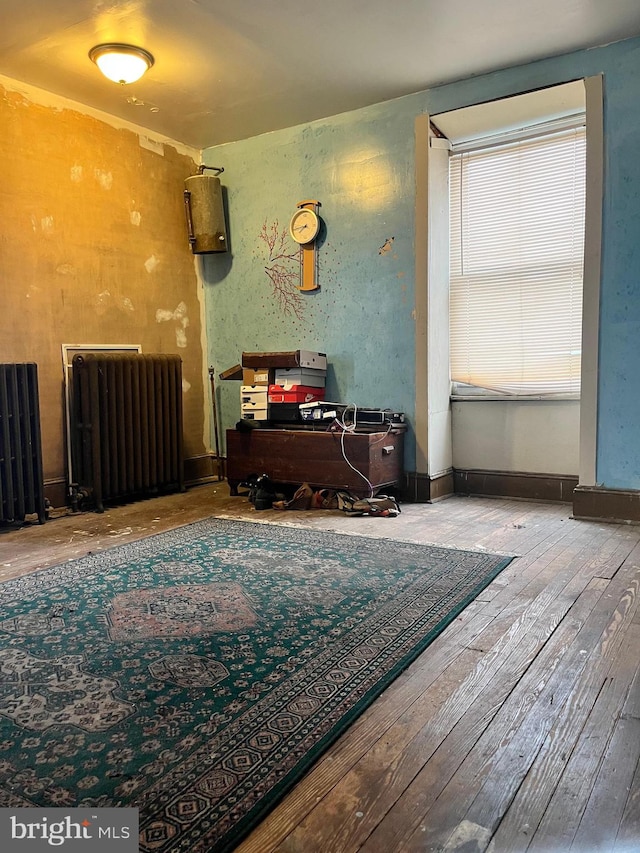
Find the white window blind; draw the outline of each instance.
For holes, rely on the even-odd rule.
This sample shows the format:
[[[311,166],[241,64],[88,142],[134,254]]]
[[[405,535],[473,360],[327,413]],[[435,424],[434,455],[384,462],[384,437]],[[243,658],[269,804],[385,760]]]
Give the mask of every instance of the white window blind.
[[[452,381],[508,395],[577,396],[580,390],[580,376],[585,188],[585,131],[583,127],[532,139],[454,155],[450,159],[450,324]]]

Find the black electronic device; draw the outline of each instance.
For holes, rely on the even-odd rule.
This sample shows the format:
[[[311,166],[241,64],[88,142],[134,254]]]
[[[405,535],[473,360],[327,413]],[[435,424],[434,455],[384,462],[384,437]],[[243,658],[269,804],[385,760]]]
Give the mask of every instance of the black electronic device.
[[[403,412],[398,412],[387,409],[378,409],[348,405],[326,401],[315,401],[298,405],[302,421],[330,421],[336,419],[347,425],[373,427],[378,426],[384,428],[405,426],[405,416]]]

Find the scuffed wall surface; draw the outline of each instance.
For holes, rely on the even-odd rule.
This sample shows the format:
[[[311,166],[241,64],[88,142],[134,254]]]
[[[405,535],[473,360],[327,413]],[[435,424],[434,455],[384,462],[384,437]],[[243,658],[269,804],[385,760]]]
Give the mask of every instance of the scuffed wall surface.
[[[193,258],[187,243],[182,196],[184,178],[196,172],[195,160],[167,144],[150,142],[128,129],[118,129],[80,111],[43,106],[0,86],[0,273],[3,300],[0,315],[0,361],[36,361],[39,371],[45,480],[58,482],[65,479],[65,457],[61,344],[110,343],[142,344],[143,352],[179,353],[183,361],[184,392],[185,456],[192,457],[204,454],[205,387],[198,285]]]

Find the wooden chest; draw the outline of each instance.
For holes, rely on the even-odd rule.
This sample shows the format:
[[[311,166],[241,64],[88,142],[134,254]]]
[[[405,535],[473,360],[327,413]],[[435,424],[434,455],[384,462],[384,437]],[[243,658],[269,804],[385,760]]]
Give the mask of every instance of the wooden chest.
[[[227,477],[232,495],[237,494],[237,486],[251,474],[267,474],[274,482],[299,485],[304,482],[318,488],[344,489],[357,496],[368,496],[370,492],[369,482],[374,493],[388,487],[401,485],[403,471],[403,446],[404,430],[374,433],[350,433],[288,429],[257,429],[246,432],[227,430]]]

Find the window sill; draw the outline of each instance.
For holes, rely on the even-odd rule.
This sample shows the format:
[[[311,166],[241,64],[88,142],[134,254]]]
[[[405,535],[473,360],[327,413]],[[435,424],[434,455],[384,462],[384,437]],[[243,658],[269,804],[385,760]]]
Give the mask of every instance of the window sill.
[[[581,397],[573,395],[548,396],[542,395],[520,395],[522,396],[489,394],[487,395],[476,394],[472,395],[450,395],[450,402],[551,402],[549,403],[570,401],[579,402]]]

